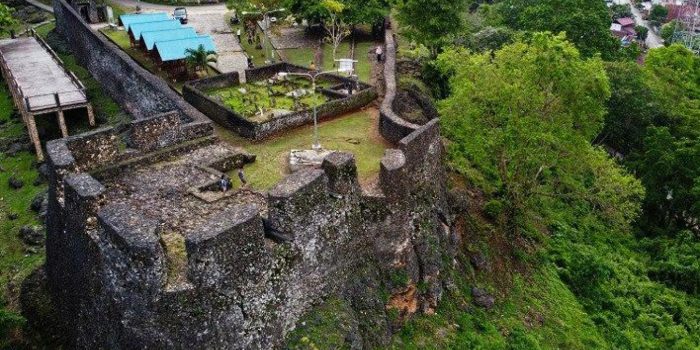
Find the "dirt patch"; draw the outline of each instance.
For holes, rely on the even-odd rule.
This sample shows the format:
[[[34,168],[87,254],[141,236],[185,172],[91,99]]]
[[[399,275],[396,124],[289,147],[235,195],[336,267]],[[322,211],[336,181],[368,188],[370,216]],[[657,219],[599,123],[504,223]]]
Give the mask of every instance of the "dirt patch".
[[[387,304],[386,309],[394,309],[399,311],[399,319],[404,320],[417,312],[418,308],[419,301],[418,303],[417,289],[415,284],[411,282],[403,291],[392,294]]]

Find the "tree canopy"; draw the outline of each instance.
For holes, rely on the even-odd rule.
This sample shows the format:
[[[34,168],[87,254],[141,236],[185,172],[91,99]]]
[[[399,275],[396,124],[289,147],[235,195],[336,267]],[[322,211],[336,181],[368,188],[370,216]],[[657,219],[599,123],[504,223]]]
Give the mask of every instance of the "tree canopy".
[[[597,53],[601,54],[604,59],[614,59],[619,49],[619,43],[609,32],[611,18],[608,9],[603,1],[578,0],[504,0],[500,7],[506,24],[515,29],[533,31],[549,31],[554,33],[565,32],[568,39],[575,44],[583,56],[590,57]]]
[[[411,40],[424,45],[430,49],[433,54],[437,54],[441,47],[453,40],[455,35],[460,32],[462,25],[462,15],[466,9],[466,0],[445,1],[441,0],[399,0],[397,16],[401,25],[401,33]]]
[[[352,25],[367,24],[372,25],[382,21],[384,17],[388,14],[389,4],[388,0],[368,0],[364,1],[358,0],[337,0],[343,7],[340,17],[344,23]],[[300,19],[305,19],[311,23],[322,23],[329,19],[329,16],[327,8],[322,1],[314,0],[284,0],[285,7]]]
[[[0,3],[0,32],[9,32],[13,26],[14,26],[19,22],[12,15],[13,9],[4,4]]]
[[[440,104],[445,134],[450,139],[449,154],[456,164],[468,164],[479,171],[489,183],[495,184],[494,191],[505,203],[509,220],[508,229],[512,232],[517,232],[529,223],[543,203],[552,198],[583,201],[606,217],[611,218],[611,225],[625,225],[635,218],[643,190],[637,181],[614,163],[599,149],[592,147],[590,143],[602,128],[606,100],[610,95],[609,83],[601,59],[583,59],[576,48],[561,35],[534,33],[530,39],[507,45],[493,53],[473,54],[465,50],[450,50],[440,55],[438,61],[441,67],[454,73],[450,81],[452,94]]]

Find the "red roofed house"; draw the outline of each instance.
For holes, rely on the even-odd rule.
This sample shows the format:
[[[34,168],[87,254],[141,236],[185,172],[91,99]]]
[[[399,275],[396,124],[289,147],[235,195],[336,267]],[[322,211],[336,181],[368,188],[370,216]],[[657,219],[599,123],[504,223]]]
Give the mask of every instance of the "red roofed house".
[[[627,17],[623,17],[616,20],[612,23],[610,29],[613,35],[621,39],[623,43],[627,42],[628,43],[636,39],[637,34],[635,30],[635,21],[631,18]]]

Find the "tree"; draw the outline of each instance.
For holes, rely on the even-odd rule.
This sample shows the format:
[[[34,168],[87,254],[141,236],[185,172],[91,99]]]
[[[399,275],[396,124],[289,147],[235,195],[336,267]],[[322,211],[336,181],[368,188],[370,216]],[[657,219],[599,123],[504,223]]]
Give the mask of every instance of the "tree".
[[[633,15],[631,11],[631,8],[629,4],[613,4],[610,8],[611,16],[613,20],[616,20],[620,18],[627,17],[632,17]]]
[[[636,25],[635,27],[635,31],[637,34],[637,39],[643,42],[645,41],[648,35],[648,28],[644,26]]]
[[[455,34],[459,33],[462,27],[462,22],[461,18],[462,14],[466,9],[466,2],[462,0],[447,1],[441,0],[399,0],[397,16],[402,28],[402,33],[408,38],[429,48],[434,57],[436,56],[445,45],[451,42]]]
[[[643,68],[647,85],[658,111],[646,131],[642,146],[628,158],[628,166],[636,172],[646,187],[648,194],[644,202],[645,221],[641,225],[651,234],[658,232],[672,235],[681,230],[686,229],[698,232],[697,223],[700,216],[700,85],[700,59],[680,44],[674,44],[667,47],[651,50],[648,55]]]
[[[4,32],[11,33],[13,27],[17,25],[20,22],[12,16],[14,10],[6,5],[1,3],[0,4],[0,32]]]
[[[635,62],[629,61],[625,62],[614,62],[606,63],[606,70],[611,86],[611,96],[607,103],[607,113],[603,130],[597,138],[596,142],[607,145],[623,155],[628,155],[641,149],[647,129],[660,112],[660,107],[656,101],[648,85],[644,70]]]
[[[322,3],[323,7],[328,11],[328,19],[324,27],[327,34],[326,41],[332,45],[333,62],[335,62],[337,55],[337,49],[345,38],[350,34],[350,30],[340,17],[344,9],[344,5],[336,0],[323,0]]]
[[[551,200],[579,200],[622,226],[635,218],[638,206],[637,202],[643,191],[636,181],[613,163],[600,151],[591,146],[590,142],[601,129],[605,111],[604,104],[610,93],[602,61],[598,58],[582,59],[577,49],[561,35],[554,36],[547,33],[534,33],[529,40],[516,42],[492,53],[474,54],[462,49],[451,49],[440,55],[438,61],[441,68],[455,72],[450,81],[452,94],[440,104],[444,132],[449,140],[448,153],[455,168],[465,173],[475,167],[487,182],[495,184],[493,193],[501,198],[505,204],[508,232],[517,233],[534,222],[534,218],[546,214],[537,208]]]
[[[604,60],[611,60],[617,58],[620,48],[619,42],[611,34],[609,30],[610,24],[610,15],[604,1],[576,0],[504,0],[500,7],[506,24],[514,29],[533,31],[549,31],[554,33],[565,32],[568,39],[575,44],[584,57],[591,57],[599,52]]]
[[[674,20],[670,22],[665,24],[661,27],[660,34],[661,37],[664,41],[665,45],[670,45],[672,42],[677,22],[678,21]]]
[[[652,7],[649,14],[649,20],[655,24],[656,25],[658,25],[665,22],[667,17],[668,17],[668,9],[662,5],[656,4],[652,6]]]
[[[197,49],[193,49],[189,48],[185,51],[186,55],[185,61],[191,66],[194,67],[195,71],[203,69],[208,76],[208,71],[206,68],[210,62],[217,62],[216,52],[210,50],[206,50],[203,45],[200,44]]]
[[[384,17],[388,14],[389,4],[387,0],[335,0],[343,5],[343,10],[340,16],[344,23],[353,26],[363,24],[373,25],[382,21]],[[284,4],[299,20],[305,19],[310,23],[322,23],[327,20],[328,14],[327,8],[323,5],[323,1],[313,0],[285,0]]]

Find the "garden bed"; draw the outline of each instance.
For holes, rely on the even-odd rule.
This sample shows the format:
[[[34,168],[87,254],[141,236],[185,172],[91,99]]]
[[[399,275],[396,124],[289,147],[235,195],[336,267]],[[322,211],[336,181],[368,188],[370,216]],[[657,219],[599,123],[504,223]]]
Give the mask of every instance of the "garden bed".
[[[246,138],[257,140],[281,131],[313,122],[313,105],[317,103],[316,107],[319,120],[351,112],[364,107],[377,97],[375,88],[361,82],[336,75],[328,75],[318,79],[317,94],[311,94],[309,81],[299,77],[288,77],[288,81],[278,81],[274,78],[280,72],[294,72],[298,73],[311,72],[306,68],[286,63],[279,63],[245,71],[247,84],[241,86],[236,72],[189,82],[183,88],[183,95],[186,100],[214,121]],[[349,84],[355,85],[355,91],[349,96],[344,88]],[[291,93],[300,93],[296,99]]]

